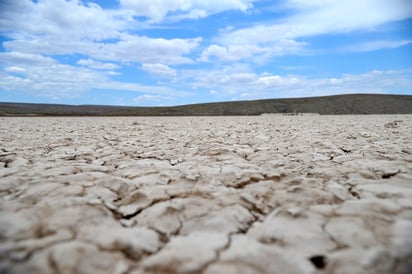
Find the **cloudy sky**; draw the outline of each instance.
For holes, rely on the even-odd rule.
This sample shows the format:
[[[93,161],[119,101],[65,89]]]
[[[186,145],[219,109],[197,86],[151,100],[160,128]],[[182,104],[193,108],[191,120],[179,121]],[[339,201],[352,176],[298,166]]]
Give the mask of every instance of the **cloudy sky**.
[[[79,104],[138,105],[176,105],[202,102],[312,96],[348,93],[373,93],[412,94],[412,4],[410,0],[147,0],[36,0],[0,0],[0,101]]]

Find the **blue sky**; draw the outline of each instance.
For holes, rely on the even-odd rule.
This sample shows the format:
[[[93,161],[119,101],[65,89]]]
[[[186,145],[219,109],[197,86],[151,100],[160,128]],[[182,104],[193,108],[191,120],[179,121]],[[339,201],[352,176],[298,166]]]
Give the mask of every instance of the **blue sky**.
[[[153,106],[190,104],[204,102],[314,96],[353,93],[412,94],[412,5],[410,0],[232,0],[95,0],[89,1],[71,0],[0,0],[0,101],[19,102]]]

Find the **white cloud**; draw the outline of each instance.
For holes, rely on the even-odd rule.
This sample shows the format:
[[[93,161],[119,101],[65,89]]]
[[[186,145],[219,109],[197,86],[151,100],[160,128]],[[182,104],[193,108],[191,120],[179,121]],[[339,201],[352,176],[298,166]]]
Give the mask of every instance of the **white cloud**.
[[[383,0],[349,0],[345,1],[335,0],[315,0],[311,1],[303,0],[287,0],[285,5],[289,10],[290,15],[276,22],[264,24],[258,24],[252,27],[235,30],[223,30],[217,39],[220,43],[225,45],[238,44],[257,44],[301,38],[316,35],[336,33],[342,33],[360,30],[369,30],[384,24],[405,19],[412,17],[412,7],[409,0],[395,0],[391,1]]]
[[[313,70],[316,68],[313,66],[307,66],[303,65],[301,66],[297,65],[299,66],[281,66],[279,67],[283,69],[284,70],[291,71],[308,70]]]
[[[89,1],[73,0],[40,0],[36,1],[18,0],[0,0],[0,32],[5,38],[1,45],[5,52],[0,52],[0,88],[6,90],[29,90],[34,93],[62,97],[75,95],[87,90],[98,89],[134,91],[145,94],[135,99],[144,102],[159,102],[169,96],[182,96],[188,93],[178,91],[190,87],[212,95],[217,98],[257,98],[327,94],[357,92],[393,92],[412,87],[410,72],[375,71],[359,75],[344,75],[332,78],[306,77],[298,74],[282,75],[275,73],[256,73],[250,68],[257,64],[270,61],[276,56],[306,53],[306,39],[311,36],[362,31],[375,31],[386,23],[402,20],[412,16],[412,7],[409,0],[350,0],[346,1],[328,0],[283,0],[280,9],[287,10],[285,18],[271,19],[250,25],[248,19],[241,23],[244,28],[225,26],[226,22],[222,19],[223,28],[214,38],[188,37],[187,33],[197,33],[185,30],[181,33],[175,30],[168,32],[168,39],[161,36],[166,27],[182,27],[168,23],[187,18],[203,18],[223,11],[234,10],[247,13],[254,8],[253,4],[258,0],[119,0],[121,7],[117,9],[105,9]],[[149,74],[169,80],[169,88],[158,83],[152,86],[127,82],[113,81],[110,77],[114,75],[127,75],[122,69],[136,69],[137,66]],[[339,49],[346,52],[360,52],[401,47],[412,43],[408,38],[394,41],[386,40],[370,41]],[[163,28],[156,37],[145,36],[141,33],[151,33],[147,26]],[[214,66],[221,68],[192,70],[197,66],[207,67]],[[69,63],[73,61],[76,65],[61,64],[52,56]],[[201,31],[204,23],[188,27]],[[219,61],[232,63],[230,67],[221,67]],[[244,67],[240,67],[239,61],[243,61]],[[180,64],[178,72],[173,68]],[[73,60],[80,55],[82,60]]]
[[[205,17],[209,15],[228,10],[239,10],[244,12],[253,7],[254,0],[210,0],[206,1],[202,0],[120,0],[121,5],[126,8],[131,9],[136,12],[137,15],[149,18],[153,21],[161,21],[170,14],[177,13],[179,14],[174,17],[179,19],[190,18],[195,19]]]
[[[0,88],[6,90],[29,91],[36,95],[57,98],[71,97],[88,90],[97,89],[122,90],[141,92],[152,94],[173,94],[178,97],[186,93],[161,86],[142,85],[133,83],[112,81],[109,77],[120,74],[116,70],[121,69],[120,64],[130,65],[134,63],[151,64],[163,64],[163,74],[174,75],[173,69],[165,70],[169,64],[185,64],[195,62],[188,56],[201,42],[200,38],[178,39],[153,38],[129,33],[129,29],[138,27],[133,17],[135,13],[129,10],[104,10],[98,5],[91,3],[85,4],[81,1],[47,0],[40,0],[36,2],[21,0],[5,0],[0,2],[0,32],[11,39],[4,41],[2,45],[6,52],[0,52],[0,62],[3,66],[0,72]],[[87,57],[77,61],[77,66],[61,64],[50,56],[57,55],[74,55],[66,58],[72,58],[76,53]]]
[[[21,0],[6,0],[1,2],[0,17],[0,30],[13,40],[2,42],[5,50],[36,54],[53,55],[82,54],[97,60],[127,63],[153,63],[176,64],[191,63],[195,62],[187,55],[202,42],[200,38],[184,39],[175,39],[153,38],[127,33],[130,28],[138,28],[133,18],[134,12],[125,10],[104,10],[96,4],[90,3],[86,5],[79,1],[51,0],[40,0],[36,2]]]
[[[171,94],[176,97],[191,95],[190,93],[183,91],[179,91],[165,86],[153,85],[154,86],[148,85],[144,85],[133,83],[125,82],[111,81],[106,79],[106,80],[99,83],[94,83],[90,88],[102,89],[111,90],[116,90],[131,91],[139,93],[148,93],[154,95],[160,95],[167,96]]]
[[[339,77],[328,77],[320,78],[294,74],[288,75],[280,75],[269,73],[265,73],[257,74],[246,69],[239,70],[228,67],[218,70],[206,70],[192,71],[187,74],[187,81],[191,81],[192,85],[198,88],[202,88],[210,91],[219,89],[219,98],[225,100],[229,98],[255,99],[262,98],[291,97],[311,96],[348,93],[399,93],[409,91],[412,87],[412,71],[380,71],[376,70],[362,74],[346,74]]]
[[[200,38],[188,39],[174,39],[152,38],[143,36],[129,35],[122,35],[121,40],[113,43],[103,43],[77,40],[69,41],[61,40],[38,39],[16,40],[4,42],[3,46],[8,50],[36,54],[48,54],[59,55],[79,53],[86,55],[92,58],[107,61],[127,63],[151,63],[178,64],[193,63],[194,61],[190,58],[185,56],[198,46],[201,40]]]
[[[315,0],[311,1],[301,0],[288,0],[282,8],[286,8],[291,15],[275,22],[261,24],[239,29],[223,29],[215,39],[217,43],[209,47],[202,53],[201,60],[205,61],[211,56],[227,61],[239,60],[264,53],[263,57],[267,57],[298,53],[305,53],[304,47],[308,44],[301,40],[310,36],[358,31],[367,31],[384,24],[406,19],[412,16],[412,6],[409,0],[395,0],[391,1],[383,0],[349,0],[345,1],[333,0]],[[247,54],[236,55],[233,50],[240,47],[249,49]],[[368,47],[381,47],[386,45],[372,45]]]
[[[173,98],[169,96],[159,95],[147,94],[143,94],[143,95],[136,97],[133,100],[134,103],[138,105],[152,105],[162,106],[171,105],[171,102],[173,102]]]
[[[106,63],[97,61],[90,59],[82,59],[78,61],[77,64],[84,66],[85,66],[96,69],[106,69],[111,70],[120,68],[121,67],[117,65],[112,63]]]
[[[7,68],[2,72],[0,72],[0,88],[7,90],[26,91],[30,91],[39,95],[48,96],[56,98],[69,97],[89,89],[95,83],[105,81],[105,78],[101,75],[88,69],[75,67],[58,63],[53,59],[49,57],[44,57],[40,55],[18,53],[16,52],[2,52],[0,55],[0,61],[4,64],[12,64],[20,69],[20,75],[13,75]]]
[[[105,74],[113,76],[120,75],[121,75],[121,73],[114,71],[109,71]]]
[[[143,64],[141,69],[147,72],[152,75],[169,78],[170,77],[175,77],[176,75],[176,71],[173,69],[163,64]]]
[[[25,66],[40,65],[49,65],[54,63],[55,62],[52,58],[43,56],[41,55],[26,53],[16,52],[12,51],[14,52],[0,52],[0,60],[2,64],[7,65],[11,65],[20,64]]]
[[[182,96],[187,95],[187,93],[162,86],[158,86],[142,85],[133,83],[112,81],[107,75],[105,71],[101,72],[87,68],[60,64],[52,58],[39,55],[10,52],[0,52],[0,63],[7,66],[0,73],[0,89],[16,91],[28,91],[39,96],[43,96],[53,98],[64,98],[76,96],[87,90],[98,89],[133,91],[141,93],[147,93],[157,95],[166,95],[173,94],[176,96]],[[16,68],[19,68],[19,75],[15,74]],[[10,63],[15,68],[10,71]]]
[[[300,84],[302,80],[295,76],[290,76],[284,77],[277,75],[263,75],[259,77],[258,76],[257,82],[265,86],[273,87],[274,86],[289,86],[298,85]]]
[[[34,35],[42,37],[66,38],[63,40],[75,40],[83,38],[89,40],[99,40],[117,37],[119,34],[118,30],[124,28],[130,20],[130,14],[120,15],[106,11],[96,4],[92,3],[85,5],[80,1],[50,0],[40,0],[36,2],[21,0],[3,0],[0,13],[1,17],[0,31],[15,33],[15,38],[26,38]]]
[[[26,69],[21,67],[15,66],[10,66],[12,67],[7,67],[6,66],[5,71],[13,73],[13,72],[16,73],[22,73],[26,72]]]
[[[205,50],[202,53],[198,61],[204,61],[206,62],[214,60],[214,59],[226,61],[238,61],[244,59],[248,59],[253,58],[255,63],[260,63],[269,61],[270,57],[277,56],[281,56],[286,54],[301,53],[306,43],[292,40],[280,39],[282,40],[273,40],[268,43],[264,45],[260,45],[257,43],[244,43],[222,46],[214,44],[210,46]]]
[[[347,52],[365,52],[378,50],[385,49],[391,49],[400,47],[412,44],[412,40],[402,40],[394,41],[384,40],[381,40],[377,41],[372,41],[353,45],[341,48],[340,51]]]
[[[310,1],[302,0],[288,0],[287,5],[296,13],[284,21],[289,25],[297,26],[296,35],[300,36],[330,33],[347,32],[371,28],[390,22],[406,19],[412,15],[412,6],[409,0],[361,0],[363,1],[353,0],[340,1],[338,0],[314,0]]]
[[[207,49],[203,51],[199,60],[202,61],[211,61],[211,59],[217,58],[218,60],[231,61],[235,61],[251,57],[259,53],[264,54],[265,50],[255,45],[237,45],[226,47],[221,46],[214,44],[208,47]]]
[[[239,84],[248,83],[255,80],[256,75],[254,73],[246,72],[239,72],[226,75],[225,75],[219,79],[222,84],[228,84],[235,83]]]
[[[130,62],[147,63],[178,64],[193,63],[194,61],[190,58],[185,56],[198,46],[201,41],[201,38],[185,39],[175,39],[151,38],[143,36],[129,35],[123,35],[122,40],[114,44],[106,44],[102,45],[95,51],[88,52],[89,56],[94,56],[102,60],[118,60],[126,63]]]

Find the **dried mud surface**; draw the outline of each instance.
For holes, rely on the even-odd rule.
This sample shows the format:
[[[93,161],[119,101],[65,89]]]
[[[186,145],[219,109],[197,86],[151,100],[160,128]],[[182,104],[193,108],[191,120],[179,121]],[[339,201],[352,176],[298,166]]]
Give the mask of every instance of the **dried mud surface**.
[[[7,273],[206,273],[408,273],[412,268],[412,116],[306,116],[290,117],[269,115],[256,117],[106,118],[0,118],[0,273]]]

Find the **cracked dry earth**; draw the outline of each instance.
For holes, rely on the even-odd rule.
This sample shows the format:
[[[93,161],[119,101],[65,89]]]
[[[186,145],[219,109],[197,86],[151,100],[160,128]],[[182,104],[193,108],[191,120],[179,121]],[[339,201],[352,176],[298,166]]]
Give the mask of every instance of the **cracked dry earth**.
[[[234,273],[410,273],[412,266],[412,116],[266,116],[255,117],[109,118],[96,117],[68,118],[0,118],[0,273],[143,273]]]

